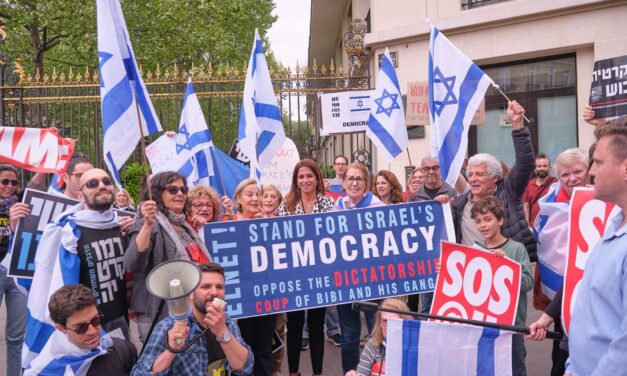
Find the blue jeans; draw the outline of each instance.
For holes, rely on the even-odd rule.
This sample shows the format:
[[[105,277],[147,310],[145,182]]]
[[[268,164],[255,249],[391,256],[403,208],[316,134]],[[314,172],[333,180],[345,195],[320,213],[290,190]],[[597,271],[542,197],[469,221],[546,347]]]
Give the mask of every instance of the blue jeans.
[[[6,300],[6,307],[7,315],[5,331],[5,335],[7,350],[7,375],[20,375],[22,367],[21,360],[21,354],[26,324],[26,318],[27,296],[20,292],[14,282],[13,278],[7,276],[7,269],[0,265],[0,305],[4,297]]]
[[[343,372],[344,374],[350,370],[356,370],[359,362],[360,354],[359,344],[361,335],[361,329],[360,312],[351,310],[351,304],[343,304],[337,306],[340,326],[342,335],[341,354]],[[375,315],[372,313],[365,313],[368,330],[371,331],[374,326]]]

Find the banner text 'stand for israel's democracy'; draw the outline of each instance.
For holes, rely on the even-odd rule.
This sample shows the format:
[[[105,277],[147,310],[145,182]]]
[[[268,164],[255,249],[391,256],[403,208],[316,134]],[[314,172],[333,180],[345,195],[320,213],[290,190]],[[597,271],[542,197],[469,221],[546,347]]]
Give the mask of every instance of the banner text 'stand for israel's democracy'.
[[[215,261],[225,267],[227,311],[233,318],[239,318],[339,304],[430,291],[435,288],[435,260],[439,257],[441,240],[454,239],[450,206],[430,201],[407,204],[307,215],[205,224],[205,242]]]
[[[513,325],[515,321],[521,284],[521,267],[519,263],[506,257],[497,257],[488,251],[452,243],[442,242],[441,269],[437,281],[431,312],[436,315],[458,317],[467,319]]]

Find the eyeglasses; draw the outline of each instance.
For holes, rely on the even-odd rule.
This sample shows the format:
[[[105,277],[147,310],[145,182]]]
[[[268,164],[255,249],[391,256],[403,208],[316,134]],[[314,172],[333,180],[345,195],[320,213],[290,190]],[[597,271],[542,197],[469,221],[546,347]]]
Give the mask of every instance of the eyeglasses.
[[[10,185],[14,186],[14,187],[18,185],[18,181],[17,180],[3,179],[0,182],[2,185],[7,186],[10,184]]]
[[[90,325],[96,329],[101,325],[103,317],[102,313],[98,313],[98,315],[92,319],[92,320],[87,323],[83,323],[75,324],[73,328],[66,326],[65,328],[78,334],[83,334],[88,330]]]
[[[425,172],[437,172],[440,168],[440,166],[436,165],[437,166],[428,167],[424,167],[421,169]]]
[[[213,208],[213,204],[210,202],[205,203],[201,202],[196,202],[191,205],[194,207],[194,208],[199,210],[203,208],[205,208],[209,209]]]
[[[350,184],[358,183],[359,184],[363,183],[367,180],[361,177],[348,177],[346,178],[345,178],[348,182]]]
[[[188,187],[184,186],[179,187],[177,186],[168,186],[170,187],[165,187],[165,191],[172,195],[176,195],[179,191],[184,195],[186,195],[187,194],[189,190]]]
[[[98,188],[101,182],[105,186],[111,186],[112,182],[110,178],[106,176],[100,179],[94,178],[89,180],[82,185],[79,190],[81,190],[85,187],[92,189]]]

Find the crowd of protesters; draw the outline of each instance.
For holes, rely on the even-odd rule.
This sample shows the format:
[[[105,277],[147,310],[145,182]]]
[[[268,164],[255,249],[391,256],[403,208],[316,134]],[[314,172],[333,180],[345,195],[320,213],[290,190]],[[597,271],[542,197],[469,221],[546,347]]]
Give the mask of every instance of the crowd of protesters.
[[[506,110],[511,123],[515,163],[509,167],[490,154],[471,155],[454,187],[441,180],[439,159],[428,156],[405,178],[384,169],[372,175],[365,166],[338,154],[333,161],[334,178],[325,179],[316,160],[302,159],[294,168],[289,192],[284,195],[275,187],[250,179],[240,182],[233,197],[221,197],[209,186],[188,187],[186,177],[174,172],[159,172],[145,181],[137,206],[126,189],[115,190],[107,172],[94,167],[86,156],[76,152],[62,177],[65,197],[80,201],[48,224],[39,245],[59,250],[59,256],[74,260],[74,268],[64,287],[50,295],[46,309],[55,327],[48,343],[35,356],[21,356],[24,335],[31,312],[27,312],[27,296],[0,265],[0,300],[6,301],[6,323],[7,375],[40,374],[68,365],[53,363],[63,351],[103,355],[86,364],[88,375],[164,374],[173,375],[206,375],[209,369],[221,369],[235,374],[280,375],[285,352],[290,375],[299,375],[301,349],[309,348],[313,375],[323,374],[326,323],[328,340],[341,347],[342,368],[334,374],[359,375],[383,374],[387,318],[412,316],[385,313],[365,314],[367,333],[362,333],[361,314],[348,304],[233,320],[213,301],[225,298],[224,268],[212,262],[211,252],[204,242],[203,225],[215,221],[248,220],[278,216],[294,216],[430,200],[449,204],[458,243],[482,247],[498,256],[507,256],[522,265],[521,290],[515,325],[526,326],[526,292],[533,289],[533,307],[546,312],[530,326],[529,340],[542,340],[551,324],[561,333],[561,288],[548,292],[541,283],[542,267],[531,265],[545,254],[562,254],[564,265],[568,228],[561,225],[566,219],[573,188],[594,184],[596,198],[616,204],[622,211],[587,264],[572,322],[569,341],[554,342],[551,375],[625,374],[627,359],[622,355],[627,347],[627,224],[627,129],[624,118],[603,124],[587,106],[583,117],[596,127],[597,146],[593,153],[578,148],[562,151],[553,170],[548,156],[534,151],[529,130],[523,123],[524,108],[512,101]],[[184,259],[199,264],[203,281],[191,295],[193,313],[186,322],[169,320],[167,309],[146,287],[147,275],[162,261]],[[29,215],[31,208],[20,201],[22,193],[18,181],[19,169],[10,165],[0,165],[0,259],[6,256],[19,221]],[[384,300],[380,305],[401,311],[430,312],[432,292]],[[515,335],[512,344],[513,375],[526,375],[524,336]],[[203,332],[202,340],[183,353],[173,353],[169,349],[183,346],[175,338],[188,338],[194,332]],[[128,311],[133,311],[140,342],[145,346],[139,358],[131,339]],[[51,266],[39,260],[31,289],[46,288],[37,283],[39,276],[50,272]],[[105,260],[95,256],[94,242],[113,244]],[[35,174],[27,187],[46,191],[44,174]],[[285,341],[285,351],[272,352],[274,331]],[[98,290],[106,278],[117,286],[114,294]],[[127,297],[124,272],[133,274],[132,293]],[[109,265],[121,265],[106,276],[93,272]],[[543,232],[534,231],[534,223],[541,221]],[[122,339],[108,335],[119,329]],[[121,215],[115,208],[134,215]],[[330,334],[331,325],[340,327]]]

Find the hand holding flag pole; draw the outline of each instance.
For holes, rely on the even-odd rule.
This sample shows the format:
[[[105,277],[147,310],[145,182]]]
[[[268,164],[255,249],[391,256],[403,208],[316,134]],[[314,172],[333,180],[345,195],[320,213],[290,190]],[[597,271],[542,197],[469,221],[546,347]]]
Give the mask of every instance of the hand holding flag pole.
[[[511,325],[502,324],[473,320],[430,314],[426,314],[414,312],[410,312],[393,309],[379,307],[378,303],[370,302],[352,302],[352,309],[356,311],[371,312],[379,311],[384,312],[395,313],[405,315],[411,315],[420,320],[424,320],[431,319],[466,324],[483,327],[486,327],[510,331],[522,334],[530,334],[530,328]],[[546,338],[558,341],[562,339],[562,335],[563,334],[551,331],[547,331]]]
[[[492,81],[492,85],[508,102],[508,103],[513,101],[500,89],[499,85]],[[529,119],[523,114],[522,113],[522,117],[527,123],[531,123]]]

